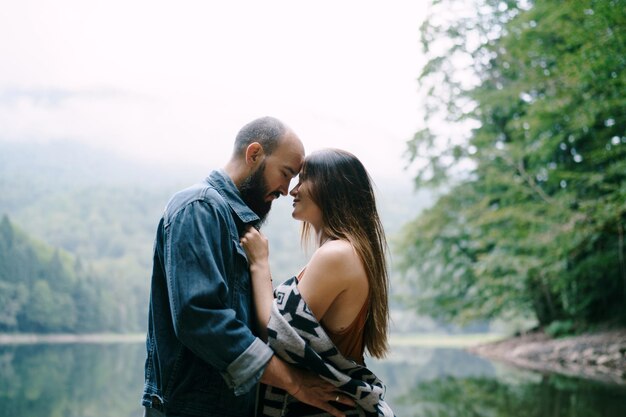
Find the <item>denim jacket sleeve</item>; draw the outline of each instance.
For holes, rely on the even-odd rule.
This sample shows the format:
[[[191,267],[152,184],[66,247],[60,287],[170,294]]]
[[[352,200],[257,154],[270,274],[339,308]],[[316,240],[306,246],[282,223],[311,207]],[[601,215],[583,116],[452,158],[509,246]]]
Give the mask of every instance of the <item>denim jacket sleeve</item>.
[[[227,384],[239,395],[248,392],[259,380],[272,354],[271,349],[252,333],[248,326],[237,317],[234,309],[228,302],[229,288],[226,275],[233,256],[233,240],[229,231],[228,212],[202,199],[188,204],[175,213],[165,227],[165,264],[172,316],[176,334],[180,341],[196,355],[221,372]]]

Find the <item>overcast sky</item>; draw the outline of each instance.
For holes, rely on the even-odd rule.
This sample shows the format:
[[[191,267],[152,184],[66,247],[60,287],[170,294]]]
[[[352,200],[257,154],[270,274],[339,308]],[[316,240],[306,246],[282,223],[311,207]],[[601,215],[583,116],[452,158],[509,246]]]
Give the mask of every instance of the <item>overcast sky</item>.
[[[240,126],[254,118],[268,114],[280,118],[296,131],[309,151],[329,146],[347,149],[360,157],[374,177],[406,178],[404,153],[405,143],[419,127],[422,119],[419,105],[417,76],[423,64],[419,44],[419,27],[427,9],[427,0],[371,1],[362,0],[270,1],[154,1],[19,0],[5,3],[0,18],[0,140],[75,140],[147,160],[221,167],[230,155],[233,139]]]

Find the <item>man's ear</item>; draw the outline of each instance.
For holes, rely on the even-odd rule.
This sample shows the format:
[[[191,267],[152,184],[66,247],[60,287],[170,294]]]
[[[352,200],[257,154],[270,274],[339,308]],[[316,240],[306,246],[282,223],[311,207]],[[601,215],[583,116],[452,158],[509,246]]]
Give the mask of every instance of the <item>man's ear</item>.
[[[252,142],[246,149],[245,157],[246,161],[246,165],[251,166],[249,167],[254,167],[258,165],[263,161],[265,157],[264,150],[261,144],[257,142]]]

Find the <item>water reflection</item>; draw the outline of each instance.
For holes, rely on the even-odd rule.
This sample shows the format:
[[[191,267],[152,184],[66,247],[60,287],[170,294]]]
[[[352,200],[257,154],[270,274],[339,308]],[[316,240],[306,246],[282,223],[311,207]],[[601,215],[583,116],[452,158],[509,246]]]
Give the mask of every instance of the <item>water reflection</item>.
[[[127,417],[140,415],[139,394],[143,385],[142,377],[145,349],[142,344],[95,344],[0,346],[0,417],[101,417],[106,416]]]
[[[442,349],[403,347],[394,349],[391,357],[384,361],[373,361],[368,364],[387,384],[387,399],[399,417],[454,417],[477,416],[510,417],[579,417],[621,417],[626,407],[626,389],[576,379],[553,376],[543,376],[494,364],[458,349]],[[141,343],[129,344],[102,344],[0,346],[0,417],[128,417],[141,415],[139,398],[142,387],[144,348]]]
[[[385,383],[387,387],[386,399],[398,417],[421,416],[421,401],[407,401],[414,393],[416,387],[429,384],[442,378],[454,378],[481,377],[489,380],[497,377],[497,370],[491,362],[470,354],[461,349],[441,348],[406,347],[394,347],[392,351],[391,357],[384,361],[376,361],[367,364]]]
[[[412,405],[412,413],[407,415],[430,417],[490,416],[529,417],[564,417],[568,416],[593,417],[623,416],[626,409],[626,391],[615,388],[558,377],[545,377],[538,383],[518,383],[510,384],[494,379],[469,377],[463,378],[446,377],[439,380],[417,384],[409,394],[401,399],[402,403]]]
[[[390,361],[369,364],[387,385],[387,400],[399,417],[462,417],[473,416],[510,417],[622,417],[626,408],[626,387],[611,385],[556,375],[543,375],[498,364],[479,358],[459,349],[439,349],[405,348],[395,350]]]

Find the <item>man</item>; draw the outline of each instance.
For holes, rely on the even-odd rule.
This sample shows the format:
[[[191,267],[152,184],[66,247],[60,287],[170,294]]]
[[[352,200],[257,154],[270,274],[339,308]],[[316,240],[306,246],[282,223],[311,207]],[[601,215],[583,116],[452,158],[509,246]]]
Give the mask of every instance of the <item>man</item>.
[[[266,117],[251,122],[242,128],[236,137],[233,155],[223,170],[214,171],[202,182],[174,195],[168,203],[158,226],[154,249],[145,370],[145,385],[142,401],[147,416],[248,416],[253,414],[256,384],[261,382],[284,389],[301,401],[314,405],[338,416],[342,414],[328,403],[338,400],[332,386],[313,375],[289,366],[278,358],[251,330],[254,321],[247,259],[239,241],[248,226],[259,227],[269,212],[273,200],[288,193],[291,179],[298,174],[304,158],[304,147],[294,132],[277,119]],[[339,401],[352,404],[346,397]]]

